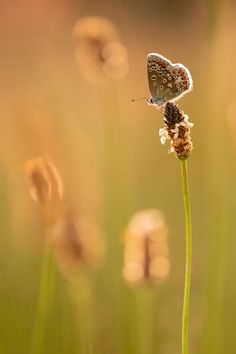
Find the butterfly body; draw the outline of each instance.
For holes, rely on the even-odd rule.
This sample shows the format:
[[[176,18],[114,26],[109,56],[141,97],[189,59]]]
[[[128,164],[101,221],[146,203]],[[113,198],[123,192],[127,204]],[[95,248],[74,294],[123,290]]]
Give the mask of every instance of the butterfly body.
[[[180,64],[174,64],[169,60],[161,55],[156,53],[150,53],[147,57],[147,70],[148,80],[150,92],[152,97],[147,102],[152,105],[161,106],[165,104],[166,102],[173,101],[181,97],[185,94],[192,89],[192,79],[191,75],[189,71],[184,65]]]

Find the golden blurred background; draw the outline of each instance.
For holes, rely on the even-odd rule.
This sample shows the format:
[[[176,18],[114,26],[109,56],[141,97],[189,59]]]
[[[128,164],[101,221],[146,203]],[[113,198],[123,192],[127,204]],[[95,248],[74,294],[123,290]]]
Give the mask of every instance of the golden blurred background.
[[[236,223],[234,212],[236,205],[236,108],[234,82],[236,75],[233,66],[236,60],[236,44],[235,3],[229,0],[203,1],[122,1],[34,0],[10,1],[2,0],[0,4],[0,36],[1,40],[0,83],[1,106],[0,157],[0,354],[33,353],[31,346],[45,243],[56,245],[53,287],[46,323],[41,340],[43,348],[39,353],[124,354],[160,354],[181,353],[181,316],[183,296],[185,257],[184,215],[181,188],[180,163],[160,142],[158,131],[163,125],[161,113],[143,101],[131,102],[135,97],[149,97],[146,69],[146,55],[151,52],[160,53],[175,63],[183,63],[192,73],[194,89],[179,102],[179,106],[187,113],[194,124],[192,131],[194,149],[189,161],[190,187],[193,218],[193,263],[190,328],[190,354],[231,354],[236,352],[234,320],[236,316],[236,283],[234,277],[236,241],[235,237]],[[162,210],[168,231],[163,258],[165,280],[156,282],[142,282],[132,286],[124,275],[124,235],[131,218],[137,213],[152,209]],[[45,203],[35,203],[30,197],[24,173],[24,162],[45,155],[50,156],[49,168],[42,165],[42,179],[38,186],[44,190],[41,198],[47,199],[58,181],[53,173],[55,164],[63,184],[63,198],[58,198],[59,210],[52,225],[45,216]],[[70,235],[70,241],[62,238]]]

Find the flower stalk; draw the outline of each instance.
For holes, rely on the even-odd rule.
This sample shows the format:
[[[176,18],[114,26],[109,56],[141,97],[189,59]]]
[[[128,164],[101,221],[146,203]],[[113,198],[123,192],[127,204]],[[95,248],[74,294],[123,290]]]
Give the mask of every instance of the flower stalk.
[[[31,354],[39,354],[43,352],[44,338],[45,336],[47,323],[50,310],[52,293],[54,284],[54,271],[53,266],[51,249],[46,244],[45,248],[45,252],[43,258],[41,273],[40,285],[38,297],[37,302],[35,319],[32,337],[31,346]]]
[[[184,299],[183,303],[182,326],[182,354],[188,354],[188,344],[189,324],[190,302],[191,275],[192,257],[192,236],[191,215],[190,196],[189,191],[188,178],[187,163],[186,159],[181,161],[182,179],[183,190],[184,202],[185,216],[186,238],[186,263],[185,278]]]

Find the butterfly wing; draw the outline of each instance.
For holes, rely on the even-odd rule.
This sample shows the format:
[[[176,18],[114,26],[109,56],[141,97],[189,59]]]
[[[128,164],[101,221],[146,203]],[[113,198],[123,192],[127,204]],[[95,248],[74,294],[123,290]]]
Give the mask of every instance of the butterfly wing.
[[[179,92],[178,93],[175,97],[181,96],[188,92],[188,91],[192,90],[193,85],[192,83],[192,79],[191,75],[189,71],[184,65],[180,64],[174,64],[172,68],[172,75],[174,82],[174,84],[175,92]]]
[[[150,92],[155,103],[160,104],[177,99],[178,98],[187,92],[192,89],[192,79],[188,69],[181,64],[173,64],[167,59],[161,55],[156,53],[150,53],[147,57],[147,70],[148,80]]]
[[[147,57],[147,72],[149,88],[151,95],[154,100],[158,97],[162,97],[163,95],[162,89],[163,71],[160,65],[160,64],[163,60],[163,59],[168,62],[170,62],[169,61],[160,55],[156,53],[149,53]]]

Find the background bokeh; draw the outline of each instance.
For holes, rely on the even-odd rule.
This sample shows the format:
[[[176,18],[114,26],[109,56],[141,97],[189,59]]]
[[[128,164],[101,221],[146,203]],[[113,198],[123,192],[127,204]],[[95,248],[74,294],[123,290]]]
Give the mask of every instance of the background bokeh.
[[[64,186],[64,206],[90,216],[103,231],[106,249],[102,265],[96,269],[80,267],[76,283],[71,283],[57,267],[50,315],[44,340],[45,346],[44,353],[119,354],[146,353],[167,354],[181,352],[181,318],[185,260],[184,217],[181,185],[180,162],[173,156],[168,154],[168,147],[160,144],[158,131],[162,126],[162,114],[142,101],[131,103],[132,98],[149,96],[146,74],[146,55],[150,52],[157,52],[188,67],[193,77],[194,90],[179,101],[180,107],[187,113],[194,124],[192,131],[194,149],[189,161],[189,170],[193,220],[193,264],[190,329],[190,353],[195,354],[231,354],[236,352],[235,326],[236,308],[235,304],[236,288],[235,274],[236,222],[234,214],[236,209],[236,123],[235,80],[236,44],[235,3],[231,1],[149,1],[85,1],[71,0],[11,1],[1,0],[0,23],[1,56],[0,65],[0,116],[1,122],[0,143],[0,351],[5,354],[29,353],[36,306],[45,233],[39,206],[30,199],[23,168],[25,161],[46,153],[50,155],[61,174]],[[165,216],[169,229],[170,273],[167,281],[153,287],[129,287],[122,278],[123,256],[123,233],[132,215],[138,211],[151,208],[161,209]],[[102,16],[112,22],[126,51],[126,67],[120,76],[107,75],[100,81],[93,72],[91,81],[84,74],[86,70],[93,70],[84,61],[80,62],[76,56],[75,23],[86,16]]]

